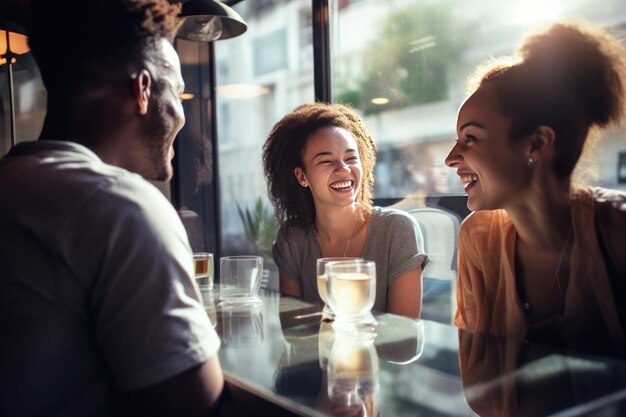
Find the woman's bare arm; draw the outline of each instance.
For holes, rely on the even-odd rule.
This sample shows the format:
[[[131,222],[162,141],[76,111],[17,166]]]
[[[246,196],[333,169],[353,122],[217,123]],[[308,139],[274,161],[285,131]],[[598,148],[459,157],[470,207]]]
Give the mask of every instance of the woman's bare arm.
[[[421,312],[422,300],[422,269],[418,267],[405,273],[396,279],[391,285],[388,292],[387,301],[387,312],[397,314],[413,318],[419,318]]]

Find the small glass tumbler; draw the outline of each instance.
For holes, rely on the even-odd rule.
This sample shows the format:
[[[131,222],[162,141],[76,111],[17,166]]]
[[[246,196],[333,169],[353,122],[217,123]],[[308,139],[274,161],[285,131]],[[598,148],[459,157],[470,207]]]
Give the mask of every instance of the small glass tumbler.
[[[204,291],[209,291],[213,289],[214,281],[214,257],[212,253],[203,252],[193,253],[195,273],[194,277],[201,292]]]
[[[262,301],[258,297],[258,292],[260,288],[263,266],[263,257],[259,256],[229,256],[220,258],[220,292],[219,299],[220,303],[225,304],[259,303]]]

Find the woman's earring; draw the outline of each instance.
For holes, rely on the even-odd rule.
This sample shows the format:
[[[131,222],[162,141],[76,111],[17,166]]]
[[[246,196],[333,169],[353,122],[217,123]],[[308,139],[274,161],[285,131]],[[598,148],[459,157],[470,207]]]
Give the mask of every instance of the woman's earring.
[[[306,181],[302,181],[301,183],[302,187],[306,188],[307,186],[308,188],[308,185]]]
[[[534,166],[534,159],[531,157],[529,157],[527,162],[528,166],[528,167],[532,169]]]

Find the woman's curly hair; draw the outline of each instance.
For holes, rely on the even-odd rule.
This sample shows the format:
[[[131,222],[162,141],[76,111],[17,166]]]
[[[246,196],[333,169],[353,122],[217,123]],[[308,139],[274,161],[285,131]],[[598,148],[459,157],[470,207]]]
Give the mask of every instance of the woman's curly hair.
[[[356,141],[363,170],[362,184],[357,196],[357,204],[370,211],[372,203],[376,149],[373,139],[361,119],[352,108],[340,104],[312,103],[298,106],[293,111],[282,118],[273,128],[263,147],[263,162],[269,197],[274,207],[279,222],[284,226],[312,227],[315,223],[315,206],[310,189],[301,187],[294,173],[295,168],[303,166],[303,157],[308,137],[322,127],[337,127],[345,129],[352,134]]]

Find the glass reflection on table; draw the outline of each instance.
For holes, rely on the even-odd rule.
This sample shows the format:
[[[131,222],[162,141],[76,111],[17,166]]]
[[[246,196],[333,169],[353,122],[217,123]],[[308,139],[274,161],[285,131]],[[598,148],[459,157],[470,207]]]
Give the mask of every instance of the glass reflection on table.
[[[335,336],[335,333],[331,322],[325,321],[320,323],[318,338],[318,344],[319,364],[321,369],[326,370],[328,362],[328,358],[330,353]]]
[[[377,416],[377,396],[379,388],[379,370],[378,357],[374,344],[375,334],[367,332],[353,333],[340,332],[335,334],[329,356],[326,370],[327,376],[327,395],[331,406],[329,411],[334,415],[371,416]]]
[[[214,328],[216,327],[217,321],[217,316],[215,294],[213,291],[206,291],[206,293],[201,293],[203,306]]]
[[[221,338],[222,342],[225,346],[243,346],[247,347],[260,345],[264,340],[262,304],[220,305],[216,307],[216,313],[217,331]]]

